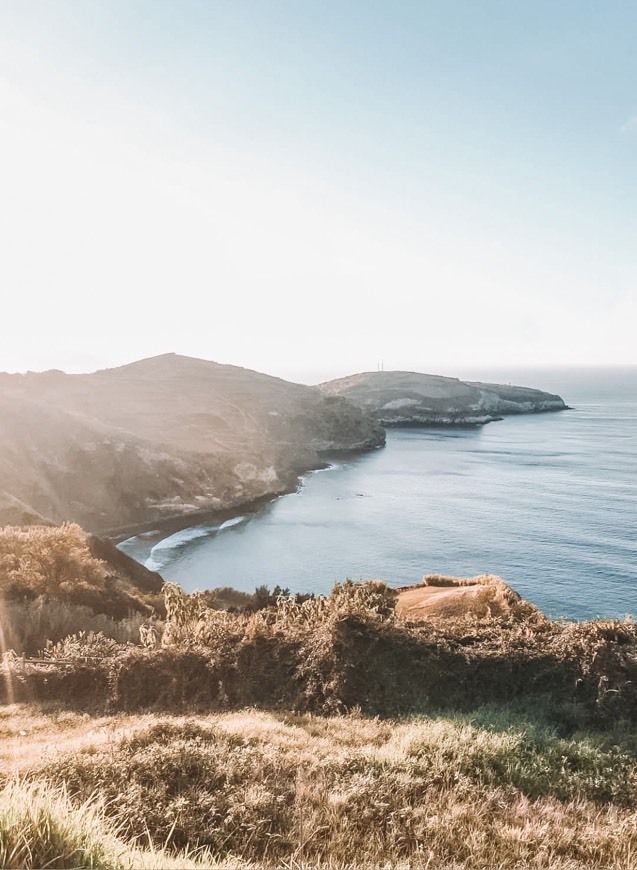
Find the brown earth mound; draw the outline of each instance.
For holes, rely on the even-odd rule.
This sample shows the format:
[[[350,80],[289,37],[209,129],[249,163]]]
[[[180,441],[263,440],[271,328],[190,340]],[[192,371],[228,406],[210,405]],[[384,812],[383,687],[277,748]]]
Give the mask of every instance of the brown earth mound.
[[[483,575],[468,579],[431,575],[424,578],[421,585],[399,589],[396,610],[397,614],[406,619],[418,621],[433,618],[457,618],[470,614],[478,618],[491,617],[512,617],[516,619],[527,619],[531,612],[541,613],[532,605],[523,599],[495,575]]]

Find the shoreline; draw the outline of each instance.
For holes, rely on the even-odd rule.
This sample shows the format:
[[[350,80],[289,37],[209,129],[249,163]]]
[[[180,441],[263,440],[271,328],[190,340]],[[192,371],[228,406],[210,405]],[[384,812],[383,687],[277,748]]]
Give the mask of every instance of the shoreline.
[[[296,492],[300,484],[300,480],[295,486],[291,486],[279,492],[265,495],[222,509],[198,511],[186,514],[173,515],[152,521],[143,522],[95,533],[99,537],[117,545],[128,539],[155,531],[163,533],[167,536],[174,534],[185,529],[206,523],[221,523],[240,514],[253,514],[263,507],[281,496]]]
[[[281,497],[298,491],[305,476],[314,472],[324,470],[330,466],[330,460],[348,457],[361,456],[381,448],[379,447],[353,450],[335,450],[325,454],[320,464],[298,472],[295,481],[280,490],[238,503],[227,508],[205,509],[185,514],[177,514],[142,522],[120,526],[103,531],[92,532],[97,536],[117,545],[128,539],[155,531],[167,536],[204,523],[221,523],[242,514],[255,514],[263,507]],[[483,422],[410,422],[382,423],[385,429],[477,429],[491,422],[499,422],[511,417],[549,413],[576,409],[566,404],[564,408],[555,408],[508,414],[492,418]]]
[[[563,407],[553,408],[539,408],[523,411],[504,412],[496,416],[489,415],[477,416],[473,418],[469,416],[455,420],[449,418],[422,420],[415,419],[411,420],[378,420],[385,429],[406,428],[413,428],[458,429],[477,429],[494,422],[501,422],[509,418],[514,417],[556,413],[575,410],[573,406],[565,405]]]
[[[93,532],[95,535],[117,545],[128,539],[155,531],[169,536],[185,529],[206,523],[222,523],[241,514],[254,514],[270,503],[283,496],[298,492],[306,475],[329,468],[332,464],[327,457],[320,464],[298,473],[294,482],[275,492],[267,493],[225,508],[209,509],[181,514],[172,515],[152,520],[117,527],[104,531]],[[334,459],[345,456],[359,456],[371,451],[370,450],[338,451],[330,452],[330,457]]]

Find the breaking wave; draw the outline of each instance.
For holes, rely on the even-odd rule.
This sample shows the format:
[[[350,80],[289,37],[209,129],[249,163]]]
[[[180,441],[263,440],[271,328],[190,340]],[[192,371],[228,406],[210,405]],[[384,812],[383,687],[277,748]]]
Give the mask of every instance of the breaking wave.
[[[145,567],[153,571],[159,570],[171,557],[174,551],[179,549],[199,538],[208,537],[218,531],[221,527],[217,525],[205,525],[187,528],[179,531],[161,540],[156,544],[152,548],[149,556],[145,563]]]

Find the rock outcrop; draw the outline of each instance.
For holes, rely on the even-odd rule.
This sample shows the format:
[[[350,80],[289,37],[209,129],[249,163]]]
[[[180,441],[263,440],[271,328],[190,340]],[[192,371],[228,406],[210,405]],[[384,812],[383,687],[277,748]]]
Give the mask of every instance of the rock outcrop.
[[[103,533],[226,509],[291,489],[302,472],[321,466],[323,453],[374,448],[384,443],[384,431],[369,415],[342,398],[245,369],[171,354],[81,376],[57,371],[0,376],[0,524],[76,521],[90,532]]]
[[[319,388],[325,395],[345,397],[362,409],[369,412],[384,426],[409,425],[427,425],[454,426],[481,425],[501,418],[505,415],[563,410],[567,407],[559,396],[531,388],[475,382],[464,382],[457,379],[420,373],[396,371],[362,373],[320,384]]]

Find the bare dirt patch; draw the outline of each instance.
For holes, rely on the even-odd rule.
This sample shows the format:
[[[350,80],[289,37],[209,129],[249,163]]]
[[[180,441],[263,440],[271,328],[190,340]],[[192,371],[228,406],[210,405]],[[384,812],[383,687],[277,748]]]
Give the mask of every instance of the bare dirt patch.
[[[425,620],[431,618],[458,618],[469,614],[481,618],[492,616],[525,616],[529,605],[499,578],[492,575],[482,575],[471,579],[434,576],[425,577],[421,585],[399,589],[396,611],[399,616],[411,620]]]

